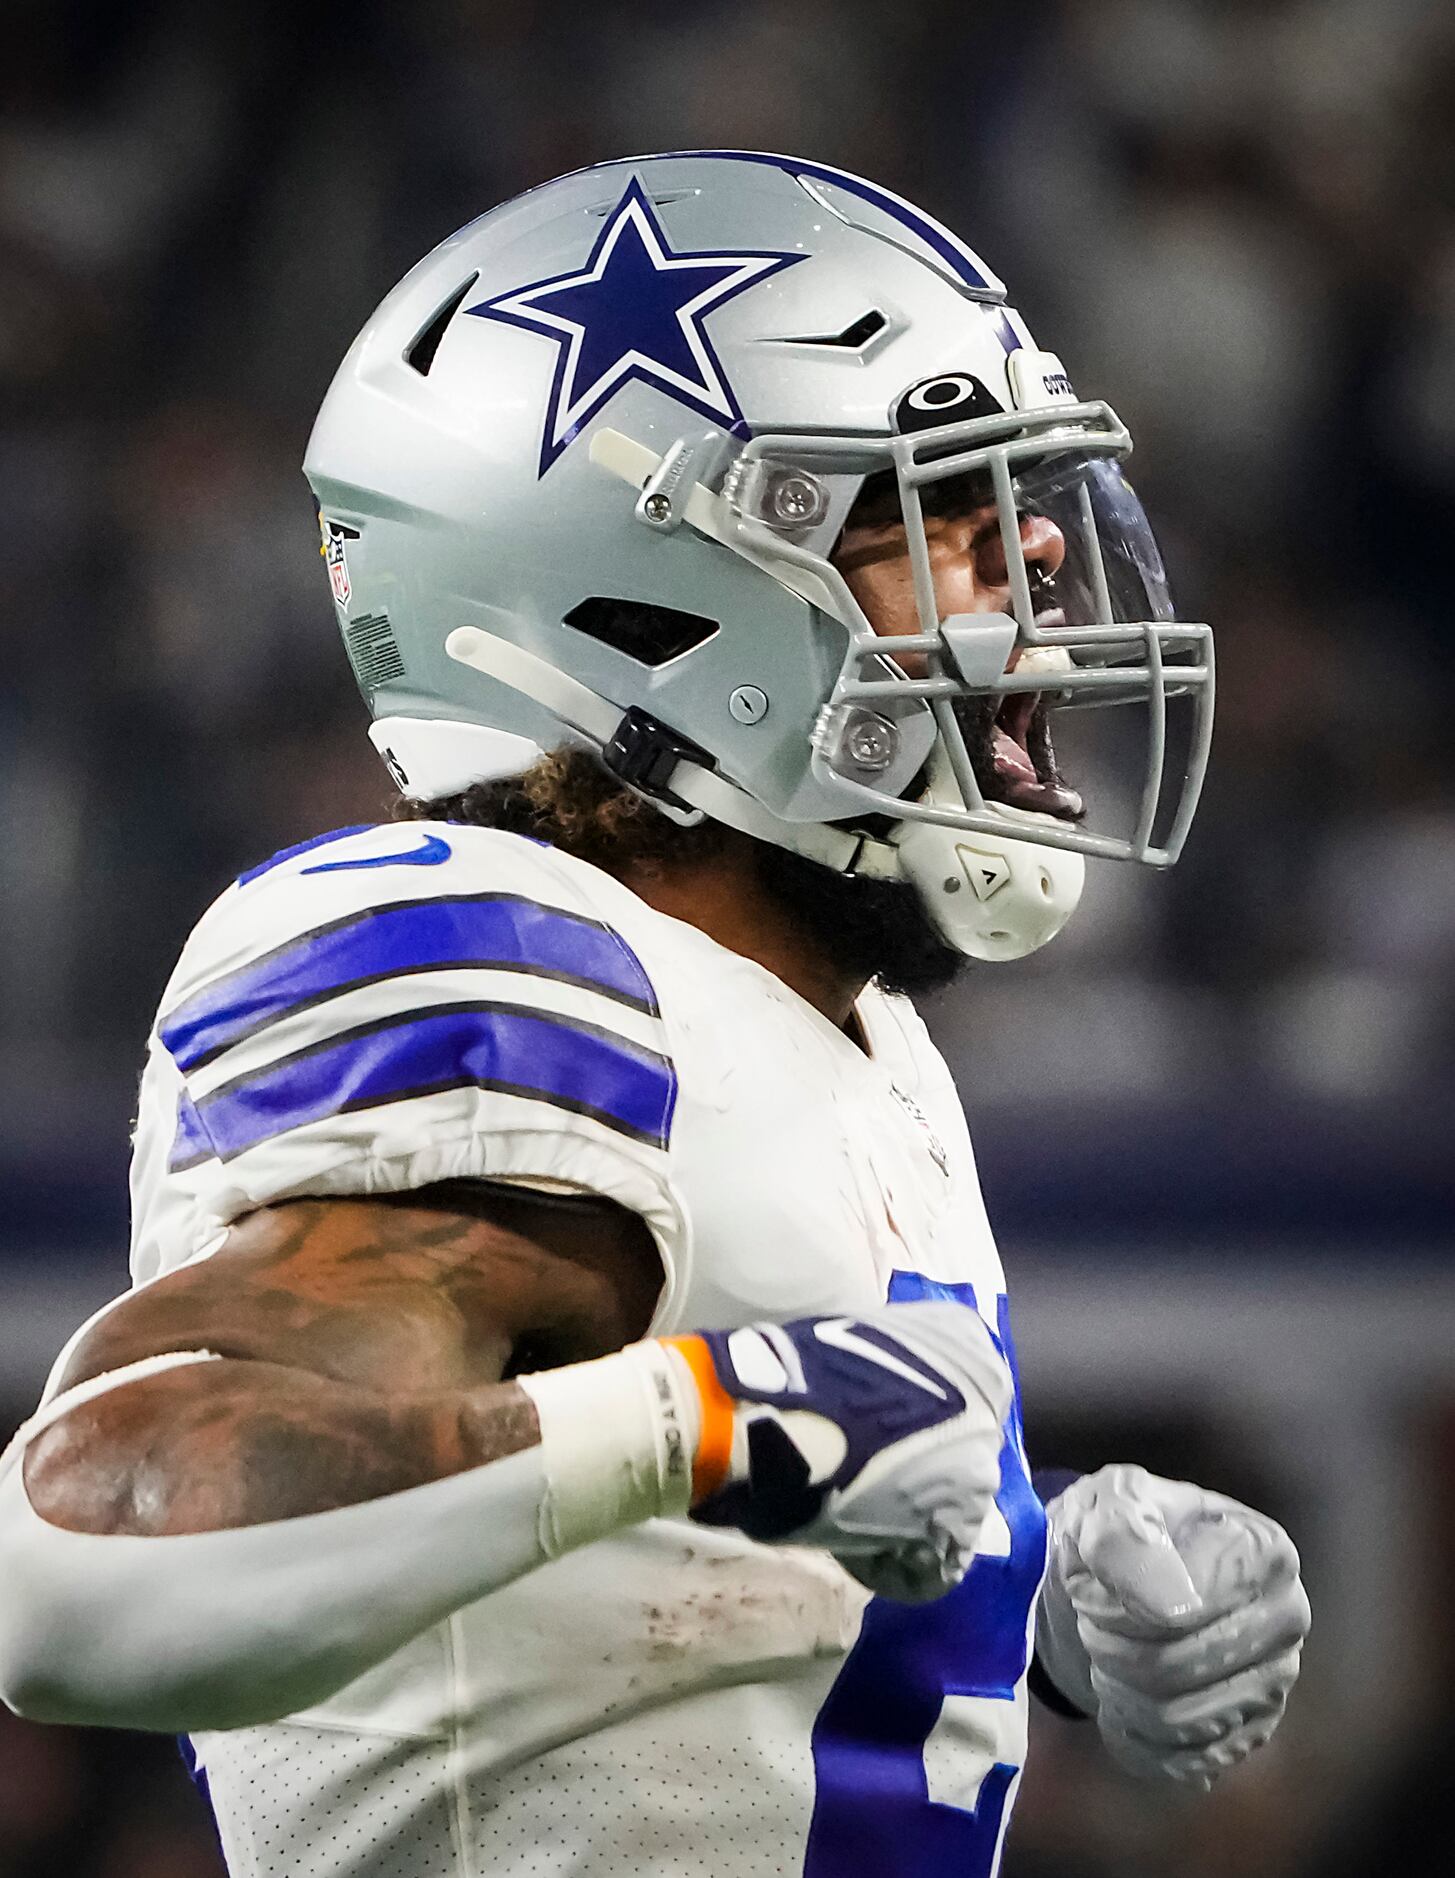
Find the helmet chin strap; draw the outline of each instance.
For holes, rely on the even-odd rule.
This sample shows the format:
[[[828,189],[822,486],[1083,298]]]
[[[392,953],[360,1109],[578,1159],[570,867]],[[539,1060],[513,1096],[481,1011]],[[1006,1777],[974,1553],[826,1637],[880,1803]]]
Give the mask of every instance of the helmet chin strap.
[[[454,630],[444,643],[448,656],[531,698],[600,751],[605,751],[617,738],[625,716],[624,710],[534,654],[496,635],[471,626]],[[755,799],[717,773],[683,757],[670,773],[670,795],[686,807],[685,812],[663,803],[650,791],[643,791],[672,818],[690,823],[706,816],[757,839],[794,850],[839,872],[849,871],[865,842],[858,836],[825,824],[790,824],[775,816]]]
[[[920,820],[899,823],[893,837],[897,876],[912,884],[946,942],[965,955],[987,961],[1022,958],[1056,937],[1078,906],[1084,886],[1085,856],[1043,843],[1019,831],[1056,825],[1051,816],[989,802],[984,806],[1006,825],[1006,834],[953,829]],[[965,807],[942,746],[937,746],[930,759],[927,799],[951,808]],[[873,860],[863,871],[877,871]]]
[[[689,822],[704,816],[840,872],[907,881],[916,890],[946,942],[964,955],[985,960],[1020,958],[1051,940],[1076,908],[1084,880],[1084,856],[1036,842],[1017,831],[1053,818],[991,804],[1006,823],[1006,835],[971,833],[924,822],[901,822],[887,840],[865,836],[828,824],[786,822],[724,777],[683,755],[670,771],[670,793],[682,810],[648,797],[676,819]],[[602,752],[617,740],[625,717],[621,708],[524,648],[475,627],[459,627],[448,636],[447,656],[527,696]],[[419,769],[404,746],[444,731],[462,732],[468,727],[397,718],[378,726],[378,742],[415,788]],[[928,796],[952,808],[965,805],[939,752],[931,761]],[[504,773],[497,757],[449,779],[431,777],[431,792],[462,786],[463,780]]]

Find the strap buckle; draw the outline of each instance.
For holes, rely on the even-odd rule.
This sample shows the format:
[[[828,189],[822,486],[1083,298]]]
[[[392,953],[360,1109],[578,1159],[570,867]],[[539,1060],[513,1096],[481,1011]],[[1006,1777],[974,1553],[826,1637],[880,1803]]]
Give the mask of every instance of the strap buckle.
[[[715,766],[714,760],[705,750],[684,738],[637,705],[626,709],[609,742],[602,748],[602,760],[612,775],[652,800],[683,825],[692,825],[704,819],[704,812],[694,808],[673,793],[669,785],[680,761],[689,761],[711,771]]]

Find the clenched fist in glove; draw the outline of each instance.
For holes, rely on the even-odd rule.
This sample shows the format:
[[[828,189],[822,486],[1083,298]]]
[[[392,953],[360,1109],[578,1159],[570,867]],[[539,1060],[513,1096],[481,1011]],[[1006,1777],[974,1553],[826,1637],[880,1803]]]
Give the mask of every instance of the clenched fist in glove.
[[[1065,1698],[1094,1718],[1114,1758],[1130,1771],[1208,1787],[1217,1776],[1270,1739],[1294,1682],[1311,1616],[1294,1546],[1278,1523],[1220,1494],[1118,1464],[1078,1480],[1049,1503],[1050,1563],[1037,1624],[1037,1656]]]
[[[667,1340],[690,1367],[700,1401],[700,1437],[694,1475],[703,1487],[692,1516],[703,1523],[735,1526],[757,1540],[825,1547],[872,1590],[907,1603],[932,1599],[955,1587],[968,1569],[999,1482],[999,1456],[1014,1385],[999,1346],[975,1311],[955,1302],[919,1301],[887,1304],[858,1319],[821,1317]],[[704,1450],[716,1454],[711,1480],[702,1479]]]

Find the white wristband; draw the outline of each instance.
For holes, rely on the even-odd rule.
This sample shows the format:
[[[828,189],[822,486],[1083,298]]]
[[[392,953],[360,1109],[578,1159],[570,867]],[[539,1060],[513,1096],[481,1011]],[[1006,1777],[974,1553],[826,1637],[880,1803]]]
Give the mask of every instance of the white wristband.
[[[687,1366],[660,1342],[647,1341],[600,1359],[515,1378],[536,1407],[541,1433],[541,1456],[547,1484],[540,1508],[539,1539],[548,1559],[653,1516],[683,1516],[690,1506],[693,1462],[699,1434],[700,1408]]]

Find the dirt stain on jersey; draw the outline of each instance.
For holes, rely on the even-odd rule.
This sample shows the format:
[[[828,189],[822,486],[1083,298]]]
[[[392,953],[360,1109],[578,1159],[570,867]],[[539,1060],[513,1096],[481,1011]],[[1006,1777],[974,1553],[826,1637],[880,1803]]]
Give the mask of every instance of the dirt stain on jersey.
[[[784,1548],[769,1554],[703,1554],[686,1550],[674,1586],[675,1596],[643,1605],[643,1631],[649,1659],[661,1663],[689,1657],[699,1664],[704,1658],[723,1668],[846,1653],[854,1640],[868,1593],[831,1557],[803,1548]]]

